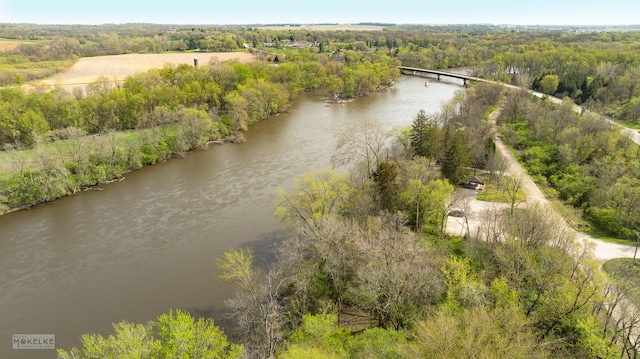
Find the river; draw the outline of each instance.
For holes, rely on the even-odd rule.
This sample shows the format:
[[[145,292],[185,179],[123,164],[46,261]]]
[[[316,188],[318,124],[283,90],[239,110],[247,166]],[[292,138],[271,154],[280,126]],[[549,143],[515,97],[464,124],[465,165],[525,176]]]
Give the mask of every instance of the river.
[[[432,114],[461,87],[458,81],[440,82],[431,79],[427,88],[423,78],[405,76],[396,86],[344,105],[327,105],[319,93],[305,93],[284,113],[251,126],[244,143],[218,145],[127,174],[123,181],[100,186],[101,190],[87,191],[26,210],[0,216],[0,358],[56,358],[53,350],[12,350],[12,334],[55,334],[56,347],[66,349],[80,344],[80,334],[88,332],[110,334],[112,323],[124,320],[143,323],[175,308],[189,311],[196,316],[213,316],[218,324],[224,322],[218,316],[231,292],[229,286],[216,279],[215,261],[224,251],[243,246],[253,246],[256,260],[269,261],[284,227],[273,215],[274,190],[279,187],[290,188],[293,179],[305,172],[328,168],[339,130],[365,119],[379,120],[385,129],[409,125],[420,109]]]

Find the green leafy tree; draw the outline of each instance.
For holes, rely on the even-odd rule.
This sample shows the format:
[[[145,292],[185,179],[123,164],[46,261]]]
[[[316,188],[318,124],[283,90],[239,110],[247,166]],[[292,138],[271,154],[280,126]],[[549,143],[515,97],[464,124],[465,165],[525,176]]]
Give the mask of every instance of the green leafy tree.
[[[42,114],[33,110],[29,109],[18,117],[18,131],[20,135],[19,139],[25,146],[33,146],[44,135],[50,131],[49,125]]]
[[[407,357],[436,358],[499,358],[503,357],[524,358],[549,358],[549,353],[545,347],[538,342],[532,322],[523,315],[519,307],[515,306],[491,310],[481,306],[468,309],[457,312],[445,306],[439,309],[425,320],[418,323],[415,334],[415,339],[408,345]]]
[[[312,173],[306,173],[300,178],[294,180],[294,187],[292,192],[288,193],[283,189],[278,189],[276,193],[278,197],[277,203],[277,207],[275,212],[278,217],[288,222],[295,227],[302,227],[312,231],[318,228],[319,223],[324,219],[337,215],[340,211],[342,206],[350,195],[351,191],[347,176],[343,175],[331,170],[322,170]]]
[[[442,234],[443,229],[444,218],[446,218],[446,203],[450,200],[453,190],[453,186],[446,180],[435,179],[425,183],[418,179],[410,179],[406,188],[399,196],[399,201],[404,207],[413,223],[417,229],[421,229],[426,222],[429,226],[429,230]]]
[[[349,338],[349,332],[339,327],[336,315],[328,314],[320,314],[316,315],[304,315],[302,325],[291,336],[288,349],[278,356],[286,359],[321,358],[346,358],[347,354],[345,344]]]
[[[543,93],[551,95],[554,95],[558,87],[560,81],[559,80],[558,75],[552,74],[548,75],[546,75],[541,79],[539,83],[540,89]]]
[[[164,358],[179,359],[202,358],[220,359],[243,358],[243,352],[242,347],[228,342],[226,336],[221,329],[214,325],[213,320],[201,318],[196,320],[188,313],[178,310],[160,316],[156,321],[152,321],[145,325],[126,322],[124,321],[113,325],[114,333],[106,338],[98,334],[83,334],[82,339],[83,344],[81,348],[74,347],[70,350],[58,349],[58,359],[97,359],[108,358],[119,359],[142,358]]]

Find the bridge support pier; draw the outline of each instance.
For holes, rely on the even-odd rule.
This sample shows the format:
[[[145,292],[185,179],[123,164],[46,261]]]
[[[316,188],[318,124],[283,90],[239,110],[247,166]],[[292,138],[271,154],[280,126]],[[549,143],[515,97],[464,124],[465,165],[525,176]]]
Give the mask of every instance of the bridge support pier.
[[[437,74],[437,78],[439,82],[440,80],[440,74]]]

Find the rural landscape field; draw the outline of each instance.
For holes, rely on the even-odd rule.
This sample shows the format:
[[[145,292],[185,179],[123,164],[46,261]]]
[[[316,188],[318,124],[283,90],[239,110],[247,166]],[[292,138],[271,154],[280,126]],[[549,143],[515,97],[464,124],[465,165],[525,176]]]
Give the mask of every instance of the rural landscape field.
[[[197,58],[199,63],[205,66],[211,63],[218,63],[233,59],[244,63],[254,60],[255,56],[247,52],[221,52],[219,53],[184,53],[152,54],[130,54],[81,58],[68,70],[52,77],[42,80],[43,84],[50,87],[59,86],[69,91],[78,86],[85,86],[94,82],[99,78],[103,77],[115,82],[122,82],[128,76],[164,66],[176,66],[182,64],[194,65],[194,58]]]
[[[94,25],[1,24],[0,35],[0,301],[15,309],[0,316],[0,357],[41,358],[52,351],[20,351],[5,345],[14,333],[53,333],[58,358],[313,358],[636,358],[640,349],[640,260],[635,258],[640,241],[640,103],[639,28],[600,27],[388,24],[168,25],[133,23]]]
[[[8,41],[0,41],[0,51],[11,51],[15,49],[22,44],[24,44],[22,42]]]

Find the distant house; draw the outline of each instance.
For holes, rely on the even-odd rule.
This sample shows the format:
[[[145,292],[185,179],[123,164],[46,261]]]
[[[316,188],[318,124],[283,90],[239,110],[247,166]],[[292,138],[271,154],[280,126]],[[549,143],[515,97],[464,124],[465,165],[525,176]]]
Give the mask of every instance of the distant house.
[[[305,40],[301,40],[297,41],[287,40],[286,42],[286,46],[292,48],[306,48],[315,46],[319,46],[319,42],[312,42]]]
[[[263,47],[267,47],[271,48],[276,47],[276,43],[272,42],[265,42],[267,43],[263,43]]]

